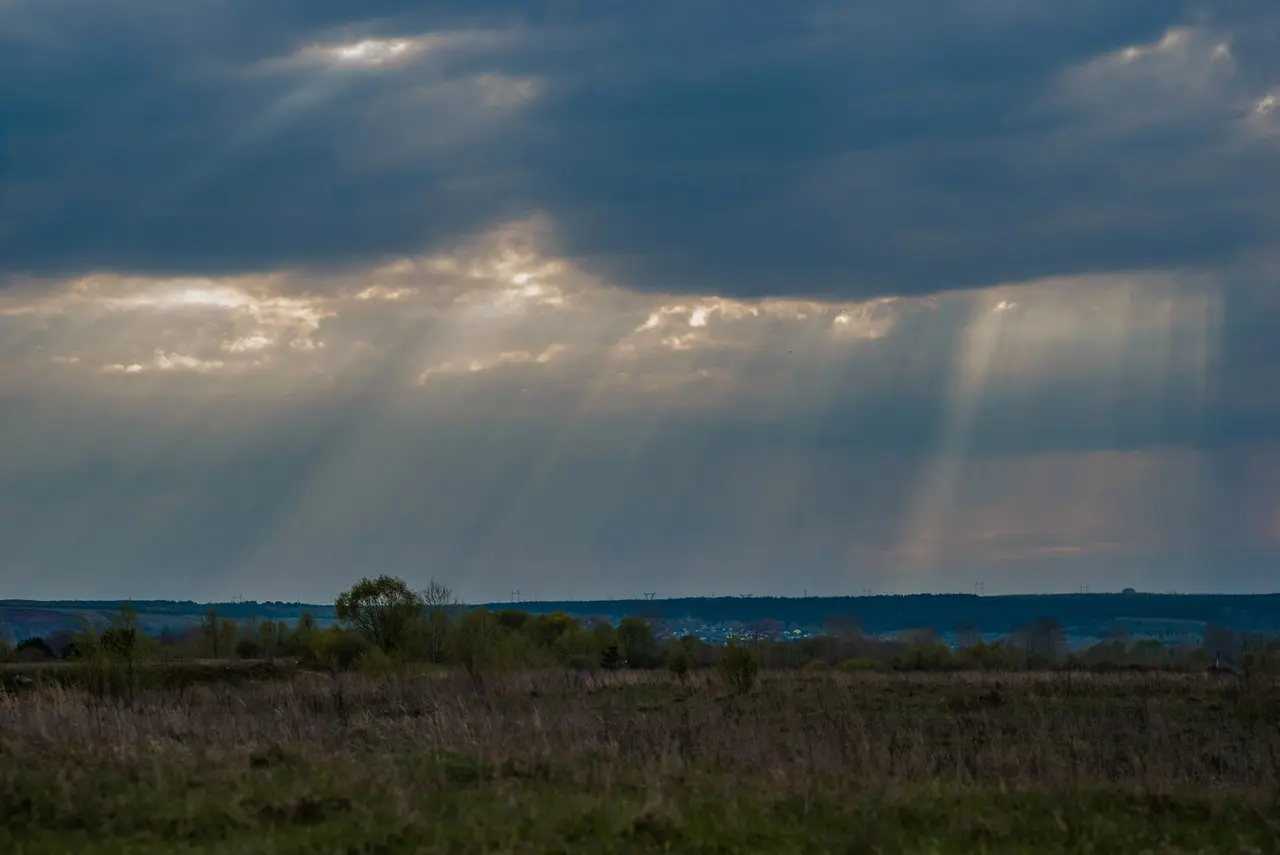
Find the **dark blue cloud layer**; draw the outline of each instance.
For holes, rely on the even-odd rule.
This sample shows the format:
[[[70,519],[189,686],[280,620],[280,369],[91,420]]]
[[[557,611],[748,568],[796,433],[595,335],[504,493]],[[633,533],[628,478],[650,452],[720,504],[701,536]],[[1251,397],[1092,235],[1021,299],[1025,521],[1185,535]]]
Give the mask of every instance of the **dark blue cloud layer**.
[[[1008,4],[978,0],[938,8],[934,3],[660,3],[432,4],[429,11],[405,2],[272,4],[159,3],[50,0],[0,10],[0,256],[7,271],[70,273],[102,268],[190,273],[339,265],[441,245],[531,209],[552,214],[567,254],[632,288],[730,293],[914,293],[1116,268],[1218,266],[1275,241],[1276,149],[1230,143],[1245,96],[1266,91],[1273,17],[1263,4],[1232,4],[1207,17],[1179,1]],[[1131,102],[1101,101],[1085,112],[1053,102],[1053,87],[1064,70],[1130,44],[1157,42],[1170,26],[1203,25],[1233,41],[1235,70],[1220,94],[1178,106],[1120,133],[1106,132]],[[508,39],[445,53],[425,63],[365,76],[309,69],[245,75],[243,69],[316,43],[448,29],[506,31]],[[448,145],[450,130],[470,119],[458,108],[400,100],[417,87],[476,72],[535,77],[542,87],[535,102],[497,129]],[[383,157],[370,142],[401,132],[408,121],[420,143]]]

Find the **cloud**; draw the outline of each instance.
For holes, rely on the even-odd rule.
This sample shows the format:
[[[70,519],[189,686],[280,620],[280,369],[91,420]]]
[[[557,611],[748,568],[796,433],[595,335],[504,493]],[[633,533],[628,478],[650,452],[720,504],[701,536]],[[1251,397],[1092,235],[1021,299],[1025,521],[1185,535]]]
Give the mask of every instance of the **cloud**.
[[[1074,590],[1078,585],[1240,589],[1265,585],[1277,544],[1280,403],[1271,374],[1280,357],[1277,240],[1280,38],[1270,4],[1240,1],[1197,12],[1174,0],[859,4],[814,0],[784,6],[432,3],[299,3],[14,0],[0,4],[0,79],[32,82],[0,90],[0,537],[17,594],[327,597],[361,571],[443,576],[471,598],[497,597],[517,581],[529,595],[630,595],[641,587],[675,593],[953,589]]]
[[[251,3],[194,3],[180,16],[155,4],[54,0],[5,7],[3,74],[40,83],[0,97],[9,160],[0,182],[0,256],[12,273],[83,275],[93,271],[217,275],[286,268],[329,270],[448,248],[498,224],[541,212],[555,224],[562,254],[596,275],[630,289],[734,296],[830,295],[853,300],[1112,271],[1221,266],[1275,242],[1276,144],[1269,108],[1280,72],[1267,58],[1271,15],[1265,5],[1243,3],[1196,17],[1174,2],[1023,4],[970,0],[943,11],[911,1],[883,10],[817,0],[766,10],[726,6],[562,7],[537,15],[511,4],[413,6],[388,0],[354,12],[328,4],[283,4],[267,15]]]
[[[188,371],[201,373],[221,370],[227,366],[221,360],[206,360],[191,356],[177,353],[167,353],[162,350],[157,350],[149,364],[135,363],[126,364],[114,363],[103,366],[102,372],[112,374],[118,373],[133,374],[154,369],[162,371]]]
[[[12,383],[81,388],[101,372],[149,376],[201,373],[232,391],[245,381],[276,389],[356,389],[374,375],[401,386],[401,393],[448,401],[453,419],[480,418],[508,394],[525,395],[522,418],[565,419],[567,406],[598,416],[677,407],[694,421],[731,422],[754,442],[805,440],[851,446],[932,449],[939,443],[961,443],[963,454],[1005,454],[1179,445],[1216,446],[1233,437],[1228,424],[1266,430],[1246,392],[1264,384],[1257,363],[1271,309],[1245,311],[1237,290],[1217,275],[1151,271],[1053,279],[917,298],[880,298],[863,301],[640,293],[605,283],[554,251],[542,220],[513,222],[450,252],[401,258],[369,269],[320,277],[289,272],[205,278],[101,275],[38,283],[0,298],[0,322],[10,330]]]

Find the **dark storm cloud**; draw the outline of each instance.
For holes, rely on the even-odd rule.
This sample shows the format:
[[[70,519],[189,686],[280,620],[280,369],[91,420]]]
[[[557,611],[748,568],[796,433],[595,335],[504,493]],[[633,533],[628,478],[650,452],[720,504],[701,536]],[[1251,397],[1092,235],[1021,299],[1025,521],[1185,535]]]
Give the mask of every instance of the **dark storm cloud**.
[[[991,590],[1133,584],[1153,588],[1257,588],[1280,543],[1280,411],[1275,199],[1280,197],[1280,108],[1262,109],[1280,84],[1278,21],[1271,3],[928,1],[766,4],[663,2],[429,3],[0,0],[0,580],[22,595],[326,598],[365,571],[442,577],[471,598],[577,595],[953,589],[983,577]],[[315,46],[425,37],[434,41],[398,65],[335,68]],[[721,300],[711,296],[911,295],[882,303]]]
[[[1273,18],[1265,5],[1231,4],[1207,16],[1178,1],[894,3],[673,3],[420,4],[258,3],[46,2],[0,6],[0,257],[8,271],[75,273],[98,268],[189,273],[339,266],[446,244],[530,210],[549,211],[566,254],[631,288],[729,293],[907,293],[1107,269],[1219,265],[1275,238],[1275,140],[1237,141],[1242,113],[1276,81],[1266,51]],[[279,64],[308,46],[433,33],[471,34],[414,62],[370,71]],[[1195,25],[1189,43],[1064,92],[1062,75],[1110,51],[1159,42],[1171,26]],[[533,81],[536,94],[517,109],[483,108],[478,74]],[[1231,43],[1230,69],[1210,70],[1212,41]]]

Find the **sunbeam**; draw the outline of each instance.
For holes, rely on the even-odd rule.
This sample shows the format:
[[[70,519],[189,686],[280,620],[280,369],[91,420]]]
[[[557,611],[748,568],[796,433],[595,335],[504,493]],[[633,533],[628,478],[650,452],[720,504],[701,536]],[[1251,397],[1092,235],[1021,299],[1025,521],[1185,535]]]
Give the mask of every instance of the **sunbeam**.
[[[1072,578],[1088,578],[1107,562],[1141,563],[1177,547],[1168,572],[1186,575],[1194,555],[1209,555],[1225,523],[1206,509],[1223,476],[1199,447],[1220,393],[1223,304],[1218,284],[1204,277],[1156,273],[1046,281],[926,297],[857,302],[635,293],[594,278],[554,251],[554,229],[538,219],[505,225],[463,246],[319,279],[285,271],[226,277],[92,276],[5,296],[10,395],[52,395],[42,407],[5,409],[0,440],[29,454],[0,467],[0,484],[52,473],[97,478],[102,491],[61,513],[61,523],[18,538],[22,566],[71,561],[74,554],[171,555],[176,567],[217,567],[220,584],[248,586],[284,567],[309,567],[306,586],[338,584],[353,566],[413,574],[444,567],[460,591],[562,595],[568,590],[695,591],[698,569],[732,565],[739,586],[769,590],[787,565],[814,590],[955,588],[957,576],[982,575],[992,590],[1020,588],[1028,568],[1075,567]],[[98,414],[93,435],[61,434],[88,407]],[[1271,539],[1270,512],[1257,510],[1249,537]],[[217,485],[253,499],[205,499],[204,489]],[[666,532],[664,542],[637,541],[639,529]],[[180,547],[186,537],[218,547]]]
[[[1179,496],[1196,497],[1208,490],[1202,448],[1206,418],[1215,406],[1214,385],[1221,371],[1220,342],[1223,321],[1221,297],[1215,282],[1181,276],[1137,275],[1125,277],[1031,284],[973,295],[970,317],[958,344],[944,403],[939,439],[915,492],[916,499],[898,543],[907,589],[937,582],[913,575],[939,573],[947,561],[972,561],[986,553],[974,542],[992,537],[975,532],[972,503],[991,458],[1025,454],[1037,446],[1131,448],[1135,437],[1159,428],[1167,437],[1161,448],[1182,447],[1177,479]],[[1094,546],[1130,548],[1121,532],[1100,533],[1097,526],[1072,527],[1069,507],[1083,507],[1116,513],[1115,481],[1084,456],[1074,473],[1057,467],[1052,477],[1028,465],[1017,494],[1061,508],[1063,526],[1058,536],[1072,542],[1058,554],[1083,553]],[[1198,544],[1196,515],[1184,506],[1177,538],[1182,550]],[[1004,521],[989,520],[976,528],[1017,534],[1017,509],[1007,506]],[[1119,539],[1090,544],[1091,537]],[[1136,472],[1131,483],[1148,483]]]

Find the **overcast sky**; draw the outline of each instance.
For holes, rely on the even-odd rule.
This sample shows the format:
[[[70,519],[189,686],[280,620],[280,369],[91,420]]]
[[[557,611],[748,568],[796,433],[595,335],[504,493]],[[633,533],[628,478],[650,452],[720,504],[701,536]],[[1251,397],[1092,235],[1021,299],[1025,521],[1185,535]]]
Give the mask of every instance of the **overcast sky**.
[[[254,598],[323,601],[366,573],[442,580],[470,600],[532,598],[953,591],[1195,590],[1274,591],[1280,561],[1280,19],[1271,0],[895,0],[678,0],[434,0],[183,0],[0,0],[0,597]]]

